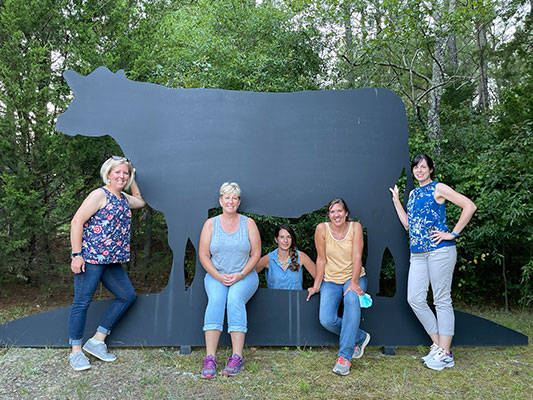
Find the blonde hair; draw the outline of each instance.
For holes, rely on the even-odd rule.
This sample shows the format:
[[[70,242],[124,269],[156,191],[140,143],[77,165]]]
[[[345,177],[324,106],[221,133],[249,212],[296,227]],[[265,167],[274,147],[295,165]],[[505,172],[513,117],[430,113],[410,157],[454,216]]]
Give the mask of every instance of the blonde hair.
[[[112,156],[103,163],[100,170],[100,175],[102,179],[104,184],[108,184],[108,174],[116,167],[121,164],[125,164],[128,166],[129,178],[125,187],[126,191],[129,188],[134,179],[134,171],[132,166],[128,159],[121,157]]]
[[[238,184],[234,182],[226,182],[221,185],[219,192],[220,193],[220,197],[226,194],[227,193],[231,193],[235,195],[240,198],[241,196],[241,190]]]

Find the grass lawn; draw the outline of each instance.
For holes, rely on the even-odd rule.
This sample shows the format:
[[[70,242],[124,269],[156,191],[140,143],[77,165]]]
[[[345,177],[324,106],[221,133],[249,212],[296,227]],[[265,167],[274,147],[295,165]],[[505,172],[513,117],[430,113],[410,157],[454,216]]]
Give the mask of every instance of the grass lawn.
[[[395,356],[384,356],[379,347],[368,347],[363,358],[354,361],[350,375],[341,377],[331,372],[336,355],[336,348],[245,348],[245,369],[239,376],[231,378],[219,377],[209,381],[200,380],[199,375],[204,348],[194,348],[191,355],[179,355],[178,349],[166,348],[116,349],[117,361],[113,363],[104,363],[91,358],[92,370],[74,373],[68,366],[68,349],[44,349],[0,348],[0,399],[229,399],[233,398],[276,399],[533,399],[533,348],[531,344],[523,347],[504,347],[454,348],[456,367],[438,372],[426,369],[419,360],[427,352],[426,348],[398,348]],[[533,337],[533,310],[512,311],[508,314],[498,309],[462,309],[506,326]],[[37,310],[26,308],[0,312],[0,323]],[[219,361],[230,355],[230,348],[220,348]],[[224,362],[220,361],[219,372]]]

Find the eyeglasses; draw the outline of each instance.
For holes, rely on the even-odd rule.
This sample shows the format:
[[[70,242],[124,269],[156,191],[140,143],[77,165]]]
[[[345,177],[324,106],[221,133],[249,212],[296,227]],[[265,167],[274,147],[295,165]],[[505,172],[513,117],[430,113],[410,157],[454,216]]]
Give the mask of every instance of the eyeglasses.
[[[120,161],[130,163],[130,159],[125,157],[117,156],[111,156],[112,159],[116,161]]]

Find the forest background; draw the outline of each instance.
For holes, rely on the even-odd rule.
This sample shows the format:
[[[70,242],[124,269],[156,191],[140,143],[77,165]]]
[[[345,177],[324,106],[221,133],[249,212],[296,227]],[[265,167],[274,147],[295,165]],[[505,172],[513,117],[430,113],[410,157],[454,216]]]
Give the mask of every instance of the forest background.
[[[355,0],[351,1],[333,0],[0,0],[0,291],[37,288],[44,298],[62,292],[72,294],[69,233],[70,220],[86,195],[101,184],[98,168],[107,157],[123,153],[112,138],[70,137],[54,131],[55,118],[66,109],[73,97],[61,74],[69,68],[86,75],[102,64],[113,71],[123,69],[129,79],[179,88],[216,88],[253,91],[290,91],[376,87],[390,88],[404,100],[408,117],[410,154],[429,153],[436,162],[436,177],[472,199],[479,208],[472,221],[457,240],[459,255],[452,294],[458,303],[478,303],[506,307],[530,307],[533,302],[533,188],[532,78],[533,46],[531,2],[522,0]],[[132,261],[126,266],[138,293],[157,292],[166,285],[172,261],[164,215],[148,207],[133,214]],[[295,227],[301,248],[314,258],[313,228],[325,218],[325,208],[292,220],[254,215],[262,233],[263,253],[274,249],[273,232],[275,224],[288,221]],[[395,294],[395,272],[393,259],[385,253],[380,278],[380,295]],[[187,283],[192,281],[196,254],[189,241],[185,262]],[[459,209],[448,207],[450,221],[457,220]],[[397,182],[405,189],[405,174]]]

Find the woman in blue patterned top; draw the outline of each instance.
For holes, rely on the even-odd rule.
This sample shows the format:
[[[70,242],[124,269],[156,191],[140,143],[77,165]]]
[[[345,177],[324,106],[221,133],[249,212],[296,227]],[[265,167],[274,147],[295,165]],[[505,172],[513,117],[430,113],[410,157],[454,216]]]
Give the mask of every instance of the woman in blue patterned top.
[[[302,290],[303,277],[302,264],[314,279],[316,266],[309,256],[303,252],[297,250],[296,236],[292,228],[286,224],[276,227],[275,240],[278,245],[277,249],[262,257],[256,265],[256,271],[259,273],[266,268],[265,274],[268,288],[273,289]]]
[[[100,281],[116,298],[106,312],[94,336],[84,344],[83,349],[88,353],[104,361],[110,362],[116,359],[115,355],[108,352],[104,341],[118,321],[136,299],[133,287],[121,264],[130,261],[130,251],[131,209],[140,208],[146,204],[134,179],[134,170],[128,158],[112,156],[101,167],[100,174],[105,186],[92,191],[83,202],[71,221],[71,269],[74,273],[74,298],[69,317],[69,343],[72,347],[70,358],[70,364],[75,371],[90,369],[90,362],[82,351],[82,343],[85,326],[87,310]],[[131,195],[122,192],[131,187]]]
[[[411,163],[412,173],[420,185],[410,193],[406,212],[401,203],[397,186],[391,189],[393,203],[402,224],[409,232],[411,257],[408,281],[408,302],[433,342],[427,355],[421,358],[425,366],[431,369],[440,370],[454,366],[454,360],[450,349],[454,331],[454,314],[451,297],[451,285],[456,259],[456,250],[454,239],[460,234],[472,217],[477,208],[472,201],[443,183],[433,181],[434,175],[434,165],[432,160],[427,154],[416,155]],[[446,200],[462,208],[460,217],[453,229],[449,230],[446,220]],[[427,292],[431,284],[436,316],[427,304]]]

